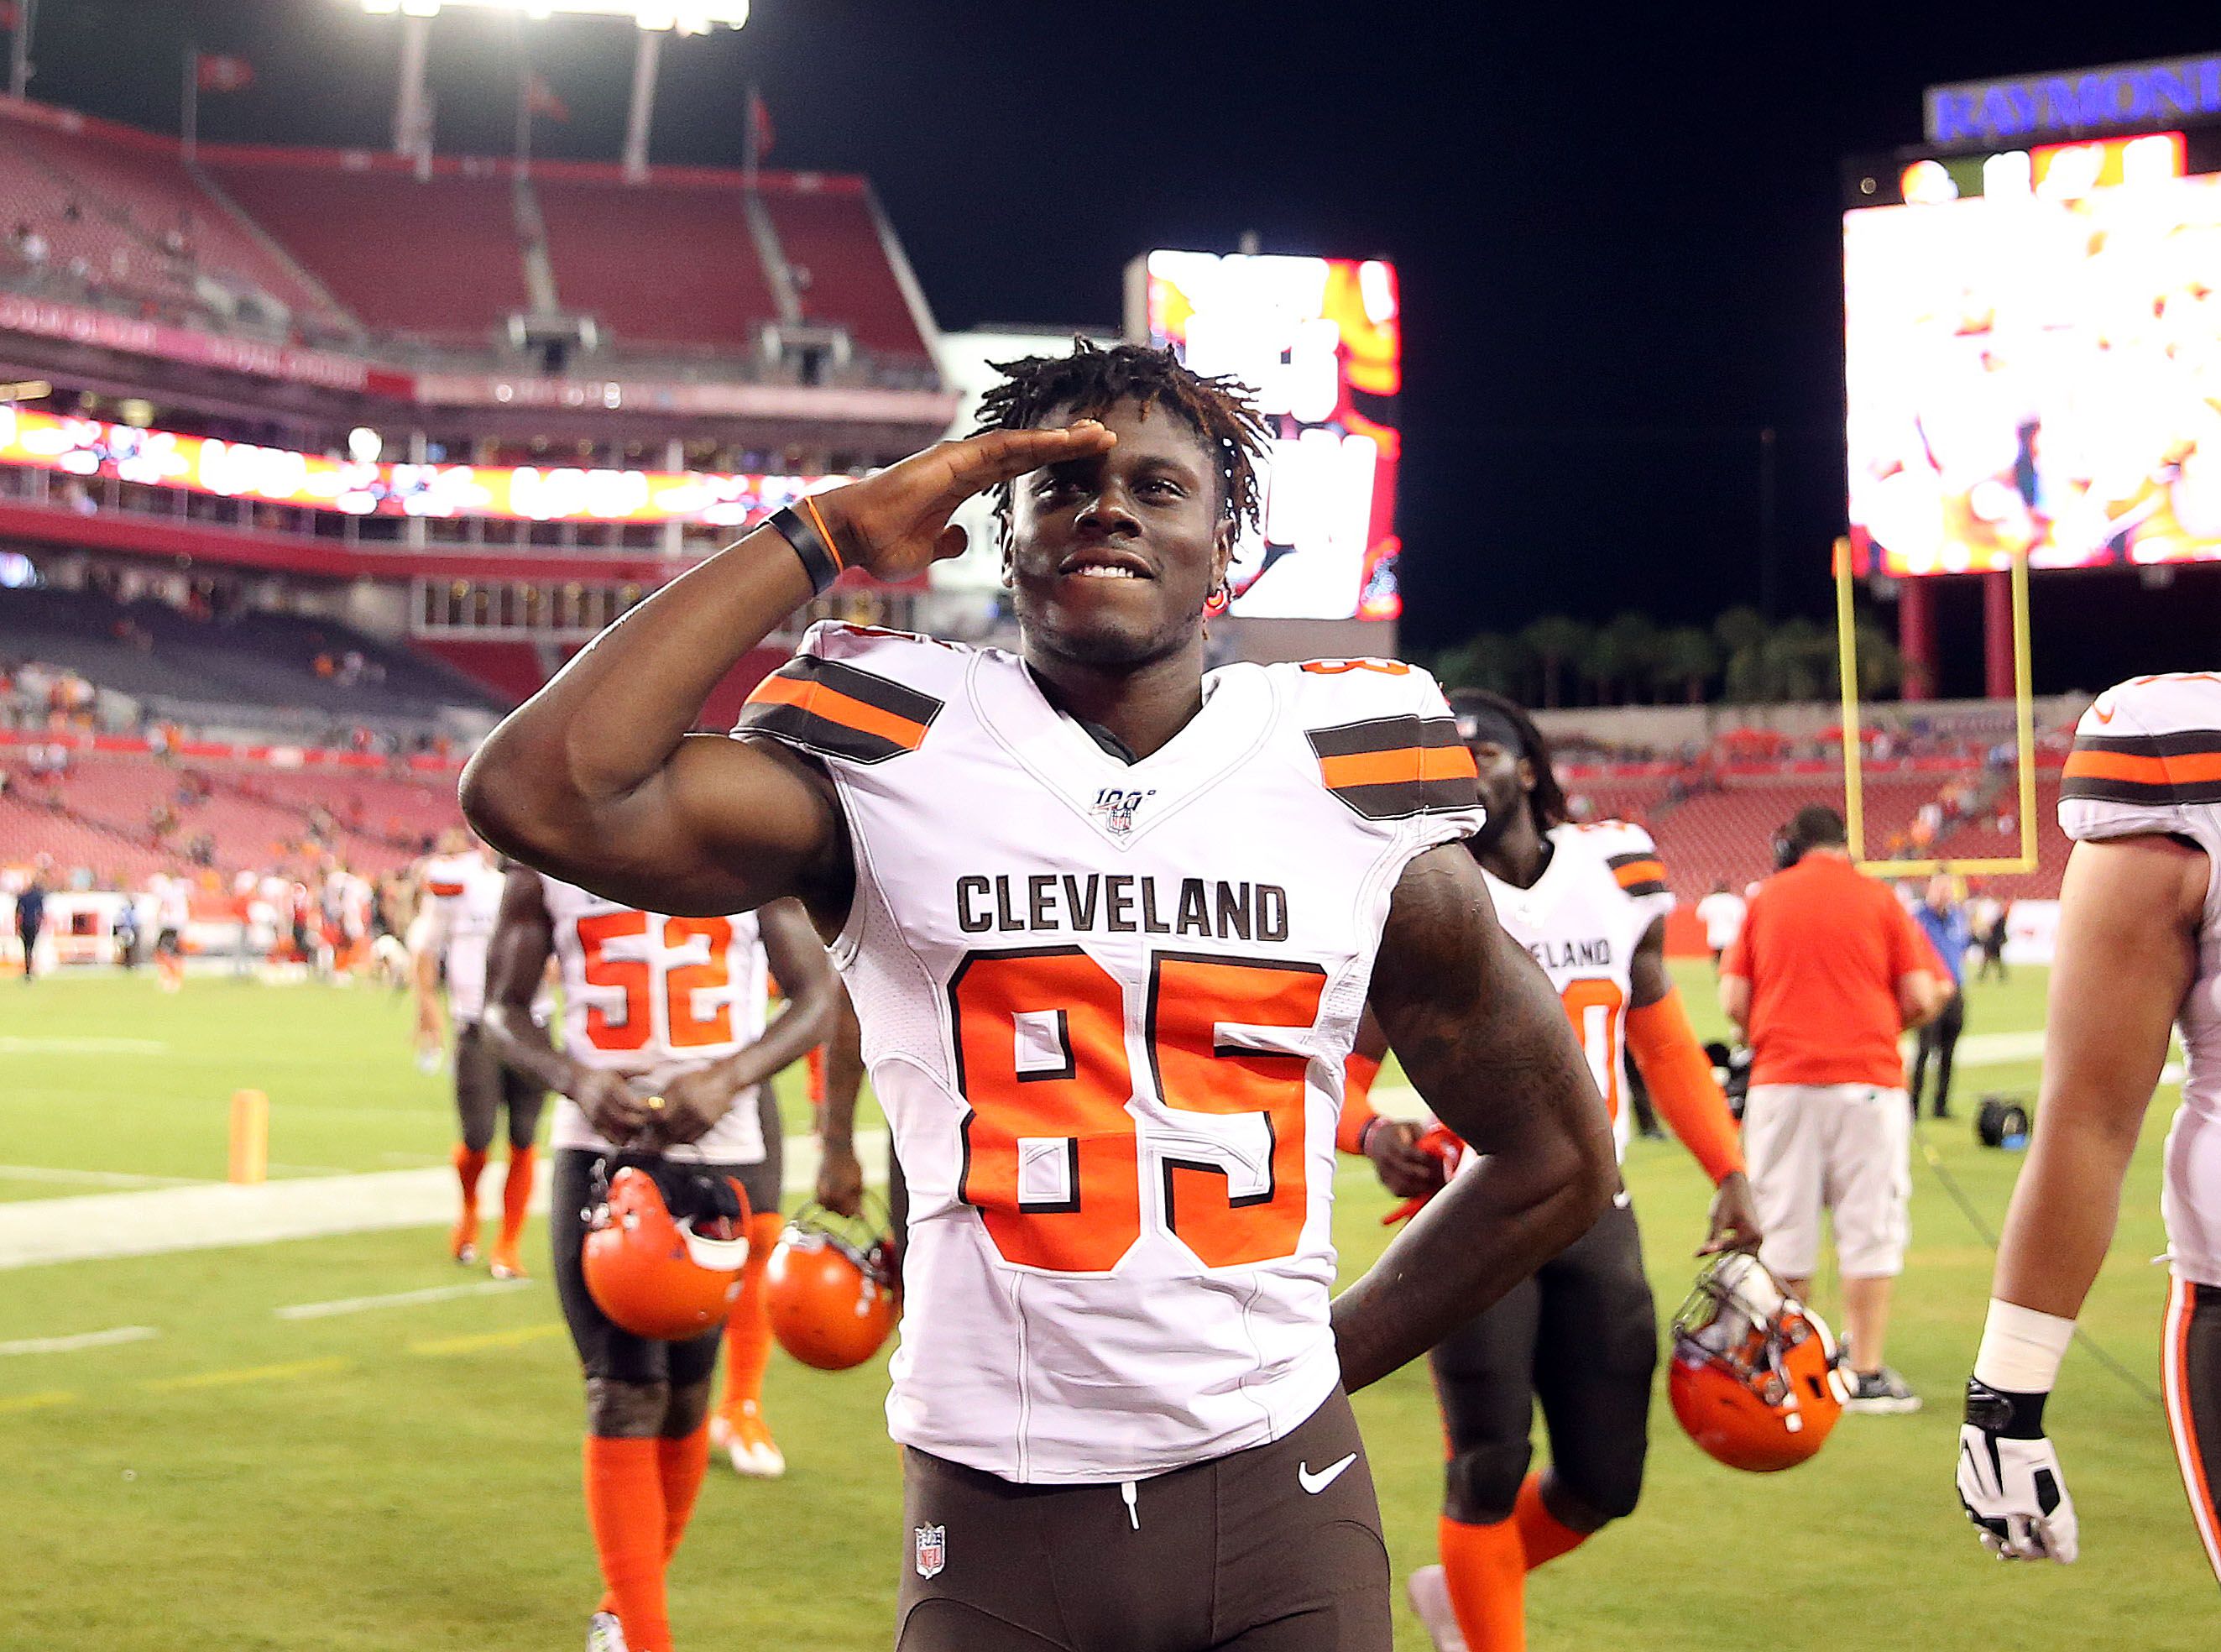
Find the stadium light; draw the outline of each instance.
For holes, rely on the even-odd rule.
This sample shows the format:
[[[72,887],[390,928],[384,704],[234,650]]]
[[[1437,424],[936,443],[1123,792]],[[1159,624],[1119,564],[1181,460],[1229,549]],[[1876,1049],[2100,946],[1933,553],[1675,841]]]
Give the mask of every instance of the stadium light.
[[[360,0],[364,11],[374,15],[391,15],[397,11],[416,17],[430,17],[447,9],[475,9],[519,13],[529,18],[546,19],[555,14],[606,16],[630,20],[641,28],[704,34],[718,26],[738,28],[745,25],[750,12],[750,0]]]

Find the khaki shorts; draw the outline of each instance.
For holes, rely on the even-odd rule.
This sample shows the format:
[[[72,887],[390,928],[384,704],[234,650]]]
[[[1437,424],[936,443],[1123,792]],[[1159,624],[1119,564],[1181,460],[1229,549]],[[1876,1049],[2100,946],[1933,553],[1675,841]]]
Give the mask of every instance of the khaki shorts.
[[[1749,1091],[1743,1122],[1744,1145],[1758,1217],[1766,1235],[1761,1260],[1784,1279],[1809,1280],[1817,1272],[1822,1209],[1832,1212],[1840,1273],[1852,1278],[1888,1277],[1900,1273],[1909,1229],[1911,1117],[1905,1091],[1865,1085],[1757,1085]]]

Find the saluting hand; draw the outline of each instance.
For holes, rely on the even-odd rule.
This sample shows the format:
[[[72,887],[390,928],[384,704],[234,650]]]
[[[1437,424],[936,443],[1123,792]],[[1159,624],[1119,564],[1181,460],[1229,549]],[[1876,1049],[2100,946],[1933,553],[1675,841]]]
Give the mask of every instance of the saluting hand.
[[[950,526],[950,516],[967,498],[1049,464],[1101,453],[1115,444],[1116,436],[1099,423],[1085,418],[1067,428],[1000,430],[937,444],[871,476],[811,497],[844,566],[862,566],[882,579],[898,582],[919,575],[934,561],[961,555],[968,540],[964,529]]]

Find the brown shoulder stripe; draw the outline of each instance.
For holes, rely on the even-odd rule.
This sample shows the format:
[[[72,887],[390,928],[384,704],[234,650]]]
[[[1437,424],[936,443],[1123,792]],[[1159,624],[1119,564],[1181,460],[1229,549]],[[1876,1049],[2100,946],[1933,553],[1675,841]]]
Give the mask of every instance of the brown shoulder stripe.
[[[1405,715],[1307,731],[1307,738],[1318,759],[1322,783],[1356,812],[1367,819],[1386,820],[1477,805],[1477,771],[1472,754],[1458,738],[1454,720]]]
[[[875,763],[918,748],[944,703],[890,679],[833,660],[808,654],[797,657],[765,679],[749,696],[735,732],[772,735],[822,754],[861,763]]]
[[[2187,730],[2153,735],[2079,736],[2063,769],[2062,798],[2137,804],[2171,805],[2221,803],[2221,730]]]

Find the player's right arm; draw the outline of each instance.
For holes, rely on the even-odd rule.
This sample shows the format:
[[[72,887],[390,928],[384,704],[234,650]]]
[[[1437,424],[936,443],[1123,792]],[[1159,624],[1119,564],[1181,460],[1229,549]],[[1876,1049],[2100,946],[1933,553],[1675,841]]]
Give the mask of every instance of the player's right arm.
[[[2078,1534],[2056,1456],[2043,1432],[2043,1411],[2082,1305],[2113,1238],[2125,1173],[2168,1052],[2171,1029],[2196,977],[2199,930],[2210,871],[2206,854],[2177,838],[2155,834],[2076,843],[2063,880],[2036,1120],[2027,1160],[2009,1206],[1993,1280],[1992,1305],[1969,1389],[1956,1476],[1962,1502],[1992,1550],[2006,1558],[2074,1559]]]
[[[804,760],[769,742],[688,735],[715,685],[813,593],[795,548],[769,526],[760,528],[661,590],[604,632],[491,735],[466,767],[461,787],[465,814],[485,839],[522,860],[618,902],[680,916],[723,916],[788,895],[800,897],[823,924],[844,914],[854,873],[839,811],[826,779]],[[1114,440],[1100,425],[1085,420],[1069,429],[1011,429],[937,445],[873,476],[811,497],[841,562],[888,579],[904,579],[962,550],[966,536],[948,519],[965,498],[1048,463],[1104,450]]]
[[[504,1063],[577,1103],[600,1136],[621,1148],[641,1134],[650,1117],[643,1100],[620,1075],[579,1062],[556,1048],[531,1010],[554,949],[554,926],[538,873],[516,866],[506,873],[494,931],[489,943],[485,1006],[482,1023]]]
[[[1372,1007],[1406,1075],[1438,1117],[1481,1156],[1476,1167],[1462,1170],[1395,1239],[1376,1265],[1335,1301],[1332,1312],[1345,1386],[1354,1392],[1419,1356],[1588,1230],[1619,1186],[1608,1113],[1561,1001],[1541,969],[1498,924],[1480,868],[1462,846],[1431,848],[1410,862],[1394,891],[1370,988]]]

